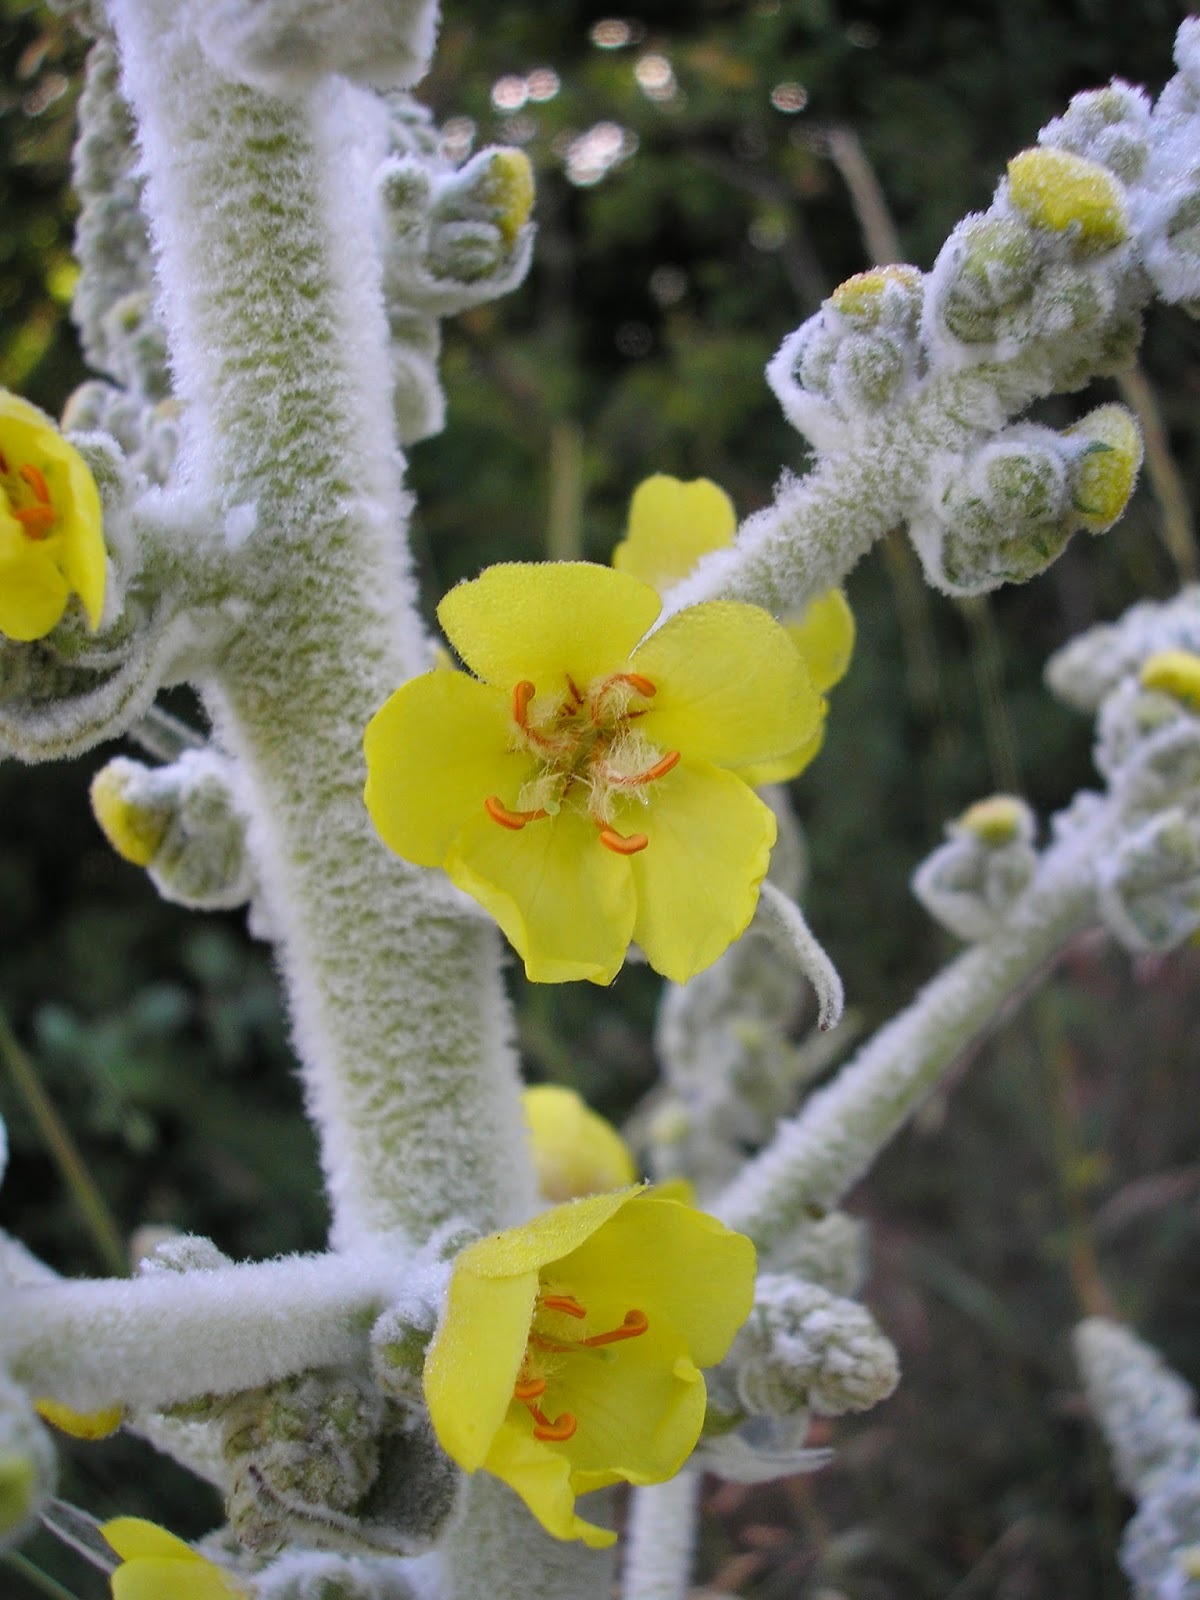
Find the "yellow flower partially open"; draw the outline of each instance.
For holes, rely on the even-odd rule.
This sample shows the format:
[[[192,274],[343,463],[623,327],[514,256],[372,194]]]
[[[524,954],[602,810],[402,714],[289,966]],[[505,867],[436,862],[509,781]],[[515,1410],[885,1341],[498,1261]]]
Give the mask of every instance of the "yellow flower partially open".
[[[822,704],[787,633],[764,610],[740,603],[714,602],[685,609],[645,639],[662,606],[656,591],[631,575],[580,562],[494,566],[444,597],[438,612],[445,633],[474,676],[435,670],[396,691],[368,726],[366,803],[382,839],[398,854],[421,865],[438,866],[491,913],[522,957],[532,981],[613,980],[635,938],[656,970],[681,983],[712,963],[750,922],[775,838],[775,817],[750,789],[745,770],[781,758],[815,737]]]
[[[62,616],[72,592],[79,595],[92,629],[98,625],[104,602],[106,567],[99,493],[87,464],[41,411],[13,394],[0,390],[0,634],[17,641],[30,641],[47,635]]]
[[[469,1473],[481,1468],[509,1483],[551,1535],[598,1547],[612,1543],[614,1534],[576,1515],[575,1496],[622,1481],[640,1485],[665,1481],[677,1472],[695,1446],[703,1421],[707,1394],[700,1368],[721,1361],[752,1306],[755,1270],[754,1245],[704,1213],[644,1191],[626,1190],[562,1205],[517,1228],[488,1237],[465,1249],[455,1262],[444,1315],[427,1355],[423,1384],[433,1426],[445,1451]]]
[[[39,1398],[34,1401],[34,1408],[38,1415],[60,1431],[80,1440],[93,1441],[108,1437],[119,1429],[124,1419],[124,1408],[120,1406],[108,1407],[98,1411],[87,1413],[78,1412],[49,1398]]]
[[[684,481],[658,473],[640,483],[631,500],[627,536],[613,551],[613,567],[641,578],[664,595],[690,572],[703,555],[732,545],[738,519],[728,495],[709,479]],[[796,615],[781,619],[807,668],[815,692],[821,696],[843,678],[851,659],[855,637],[854,618],[841,590],[831,590],[819,596]],[[740,770],[744,780],[756,784],[787,781],[800,773],[818,753],[823,742],[825,702],[821,701],[821,721],[805,741],[781,758]]]
[[[110,1577],[112,1600],[247,1600],[252,1591],[216,1564],[208,1560],[183,1541],[151,1521],[132,1517],[120,1517],[102,1524],[99,1531],[122,1561]]]
[[[636,1181],[637,1173],[631,1153],[615,1127],[588,1106],[578,1094],[562,1085],[542,1084],[525,1089],[521,1101],[531,1135],[531,1146],[540,1195],[548,1202],[557,1203],[592,1194],[624,1188]]]

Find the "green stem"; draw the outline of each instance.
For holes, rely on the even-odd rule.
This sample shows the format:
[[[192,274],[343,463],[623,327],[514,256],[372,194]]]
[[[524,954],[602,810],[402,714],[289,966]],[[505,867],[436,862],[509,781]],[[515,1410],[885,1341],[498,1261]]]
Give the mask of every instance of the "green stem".
[[[74,1593],[18,1552],[7,1552],[0,1558],[6,1566],[51,1600],[79,1600]]]
[[[67,1128],[43,1089],[34,1064],[17,1039],[5,1015],[0,1010],[0,1055],[49,1153],[71,1194],[72,1198],[106,1268],[115,1275],[122,1276],[128,1272],[128,1262],[120,1231]]]

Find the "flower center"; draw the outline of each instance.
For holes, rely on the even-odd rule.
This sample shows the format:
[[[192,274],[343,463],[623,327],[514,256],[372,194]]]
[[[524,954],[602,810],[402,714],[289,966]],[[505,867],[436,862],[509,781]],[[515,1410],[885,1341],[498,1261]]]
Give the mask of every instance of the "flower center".
[[[620,855],[633,855],[646,848],[650,840],[642,833],[621,834],[613,825],[616,801],[630,795],[646,803],[648,787],[669,773],[681,759],[679,750],[660,751],[635,726],[657,691],[655,683],[640,674],[625,671],[597,679],[582,692],[568,673],[564,693],[540,696],[533,681],[518,681],[512,696],[513,744],[537,757],[540,771],[522,790],[517,809],[507,808],[495,794],[483,801],[489,816],[499,825],[518,832],[528,824],[557,814],[566,802],[581,807],[596,827],[600,844]]]
[[[648,1330],[649,1322],[644,1312],[633,1308],[626,1313],[620,1326],[583,1337],[575,1337],[570,1330],[570,1321],[587,1322],[588,1312],[571,1294],[543,1293],[538,1296],[524,1359],[513,1392],[513,1397],[524,1405],[533,1419],[533,1438],[548,1442],[564,1442],[576,1434],[577,1418],[569,1411],[563,1411],[551,1420],[538,1405],[564,1359],[640,1336]]]
[[[13,470],[4,454],[0,452],[0,489],[9,513],[21,526],[27,538],[35,542],[45,539],[55,524],[57,517],[45,478],[40,469],[31,463],[25,463]]]

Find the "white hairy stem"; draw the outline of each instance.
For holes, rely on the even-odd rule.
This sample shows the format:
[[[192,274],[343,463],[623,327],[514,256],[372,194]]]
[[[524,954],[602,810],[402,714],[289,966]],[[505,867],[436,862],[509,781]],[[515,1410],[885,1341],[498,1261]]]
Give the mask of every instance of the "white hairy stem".
[[[135,1279],[34,1281],[0,1287],[0,1364],[33,1396],[50,1398],[84,1413],[117,1405],[159,1408],[205,1394],[231,1393],[259,1386],[312,1367],[365,1363],[371,1323],[401,1295],[407,1266],[406,1251],[394,1241],[377,1240],[370,1248],[346,1254],[298,1257],[184,1273],[162,1272]]]
[[[579,1543],[556,1540],[537,1526],[511,1489],[496,1479],[481,1472],[468,1481],[460,1514],[445,1535],[439,1560],[438,1600],[612,1600],[615,1564],[613,1550],[590,1550]],[[585,1497],[578,1510],[586,1519],[604,1525],[608,1520],[603,1513],[610,1497],[602,1490]]]
[[[222,741],[238,757],[252,819],[251,840],[279,948],[310,1112],[316,1124],[339,1245],[400,1229],[419,1240],[453,1215],[485,1228],[525,1216],[535,1203],[519,1111],[518,1078],[495,930],[460,913],[436,876],[394,860],[375,836],[362,802],[362,728],[391,691],[425,664],[427,650],[402,542],[409,509],[391,429],[392,389],[368,179],[383,146],[378,104],[336,79],[286,103],[224,80],[208,65],[175,0],[112,0],[127,96],[134,108],[147,178],[146,196],[178,396],[185,420],[180,478],[240,530],[229,551],[229,610],[239,623],[204,689]]]
[[[685,1470],[666,1483],[632,1490],[622,1573],[621,1600],[686,1600],[690,1592],[700,1485],[699,1475]]]
[[[992,937],[966,951],[920,992],[910,1006],[882,1028],[838,1074],[829,1086],[815,1093],[796,1117],[780,1125],[771,1143],[745,1167],[712,1209],[730,1227],[750,1235],[763,1250],[785,1238],[797,1221],[830,1211],[869,1168],[881,1150],[970,1043],[993,1022],[1009,1000],[1096,915],[1095,863],[1111,845],[1118,822],[1106,804],[1087,827],[1070,833],[1047,850],[1030,885]]]

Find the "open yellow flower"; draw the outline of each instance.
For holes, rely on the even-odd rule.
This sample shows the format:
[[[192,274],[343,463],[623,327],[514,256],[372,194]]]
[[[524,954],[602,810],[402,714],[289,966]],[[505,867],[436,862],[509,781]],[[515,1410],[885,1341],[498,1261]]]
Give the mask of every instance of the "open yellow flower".
[[[702,556],[732,544],[738,520],[728,495],[709,479],[684,481],[659,473],[641,482],[631,500],[627,536],[613,551],[613,567],[639,577],[663,594],[688,575]],[[854,618],[841,590],[828,590],[795,615],[783,618],[783,625],[801,655],[817,695],[822,695],[844,676],[852,655],[855,637]],[[798,775],[815,757],[823,743],[825,702],[821,702],[821,721],[802,743],[780,758],[742,769],[741,775],[750,783],[784,782]]]
[[[624,1188],[638,1179],[632,1155],[617,1129],[587,1105],[580,1095],[565,1086],[543,1084],[526,1088],[521,1102],[531,1136],[531,1147],[541,1197],[553,1204],[592,1194]]]
[[[445,1312],[426,1359],[424,1386],[433,1426],[445,1451],[469,1473],[481,1468],[509,1483],[551,1535],[599,1547],[613,1542],[614,1534],[582,1519],[575,1512],[576,1495],[624,1481],[643,1486],[672,1478],[692,1451],[703,1423],[707,1395],[700,1368],[720,1361],[752,1308],[756,1257],[752,1243],[701,1212],[646,1191],[630,1190],[575,1201],[468,1247],[455,1261]]]
[[[183,1541],[151,1521],[132,1517],[119,1517],[101,1525],[100,1532],[122,1562],[109,1578],[113,1600],[246,1600],[252,1591]]]
[[[0,634],[19,642],[44,637],[60,621],[71,593],[79,594],[92,629],[98,625],[104,602],[106,567],[99,493],[87,464],[41,411],[13,394],[0,390]]]
[[[437,612],[445,633],[474,676],[435,670],[403,685],[366,729],[367,807],[384,842],[418,865],[440,866],[496,918],[535,981],[612,980],[635,938],[656,970],[681,983],[712,963],[752,917],[775,837],[775,817],[750,789],[745,771],[795,750],[818,730],[822,705],[786,632],[763,610],[735,602],[714,602],[686,609],[645,639],[662,606],[656,591],[635,577],[584,562],[495,565],[447,594]]]

